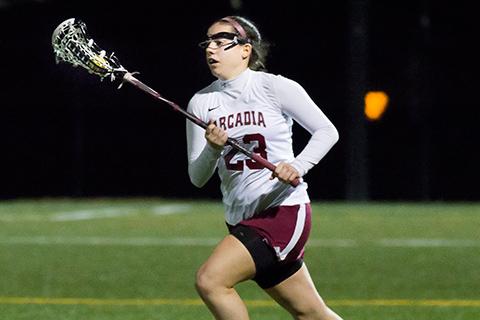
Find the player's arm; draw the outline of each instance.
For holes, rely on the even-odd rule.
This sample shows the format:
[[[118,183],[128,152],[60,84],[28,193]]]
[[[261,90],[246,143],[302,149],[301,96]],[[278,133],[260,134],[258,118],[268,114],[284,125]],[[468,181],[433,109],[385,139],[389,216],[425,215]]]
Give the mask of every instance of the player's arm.
[[[334,144],[338,141],[339,137],[338,131],[335,127],[299,84],[286,78],[279,76],[274,80],[274,88],[276,96],[283,112],[289,115],[312,135],[309,141],[301,153],[297,155],[295,159],[291,164],[298,172],[300,176],[304,175],[325,156]]]
[[[221,155],[223,147],[220,147],[221,140],[217,137],[218,131],[211,133],[213,124],[209,125],[206,131],[202,128],[187,120],[186,125],[187,146],[188,162],[188,171],[191,182],[198,187],[205,185],[214,173],[217,165],[218,160]],[[195,114],[193,98],[188,105],[188,111]],[[211,135],[215,142],[209,143],[206,135],[209,130]]]

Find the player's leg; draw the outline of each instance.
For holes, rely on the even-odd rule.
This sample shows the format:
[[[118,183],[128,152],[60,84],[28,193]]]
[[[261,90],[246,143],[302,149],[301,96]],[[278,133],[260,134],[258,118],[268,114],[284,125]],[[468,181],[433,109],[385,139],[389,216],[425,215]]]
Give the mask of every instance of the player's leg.
[[[224,320],[231,319],[241,320],[248,319],[248,313],[245,305],[233,287],[240,282],[253,278],[255,274],[255,264],[249,252],[241,242],[232,235],[228,235],[219,243],[210,256],[197,272],[196,283],[196,289],[203,300],[216,318]]]
[[[318,293],[312,280],[305,264],[292,276],[275,286],[265,290],[270,296],[288,311],[291,313],[294,319],[303,320],[341,320],[341,317],[327,307],[320,295]]]

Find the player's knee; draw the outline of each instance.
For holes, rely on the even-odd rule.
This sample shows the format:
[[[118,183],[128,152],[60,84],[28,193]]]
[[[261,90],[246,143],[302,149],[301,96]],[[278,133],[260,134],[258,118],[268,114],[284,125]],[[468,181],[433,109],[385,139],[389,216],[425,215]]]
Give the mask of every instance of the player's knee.
[[[215,280],[215,278],[213,274],[209,269],[204,266],[202,266],[197,272],[196,276],[195,287],[198,293],[203,297],[210,295],[218,289],[218,285]]]

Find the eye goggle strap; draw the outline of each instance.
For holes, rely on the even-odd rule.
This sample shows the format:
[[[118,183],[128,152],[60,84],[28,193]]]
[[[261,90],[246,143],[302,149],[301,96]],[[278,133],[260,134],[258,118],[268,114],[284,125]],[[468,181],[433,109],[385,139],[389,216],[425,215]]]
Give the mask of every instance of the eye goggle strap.
[[[232,41],[232,43],[225,47],[224,50],[225,51],[226,51],[238,45],[239,43],[239,41],[237,37],[235,37]]]

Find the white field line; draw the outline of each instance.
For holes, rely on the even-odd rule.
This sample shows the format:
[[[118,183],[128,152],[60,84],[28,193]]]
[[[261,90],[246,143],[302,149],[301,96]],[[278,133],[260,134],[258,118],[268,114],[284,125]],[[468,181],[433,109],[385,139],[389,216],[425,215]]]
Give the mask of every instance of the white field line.
[[[80,237],[39,236],[35,237],[4,237],[0,238],[0,244],[15,245],[76,245],[99,246],[212,246],[218,243],[222,239],[218,238],[159,238],[149,237],[125,238],[103,237]]]
[[[307,243],[307,247],[347,247],[358,247],[361,245],[358,241],[350,239],[309,239]]]
[[[12,222],[25,221],[29,222],[36,221],[45,221],[47,217],[43,217],[39,215],[29,214],[13,214],[7,213],[9,214],[2,213],[4,214],[0,214],[0,221],[3,222]]]
[[[193,206],[192,205],[180,204],[164,204],[166,205],[157,206],[153,207],[152,210],[153,214],[158,215],[166,215],[182,213],[187,213],[192,211],[193,210]]]
[[[165,238],[151,237],[129,237],[125,238],[115,237],[89,236],[85,237],[79,236],[35,236],[29,237],[12,236],[8,237],[0,237],[0,245],[72,245],[103,246],[195,246],[200,247],[216,245],[222,238],[180,237]],[[368,241],[359,241],[348,239],[312,239],[307,243],[307,247],[355,248],[358,247],[377,247],[400,248],[443,248],[447,247],[460,248],[471,247],[476,248],[480,248],[480,240],[442,239],[384,239]]]
[[[134,214],[137,210],[130,208],[103,208],[101,209],[82,210],[74,211],[57,213],[49,217],[49,221],[73,221],[86,220],[97,219],[112,218],[116,217],[129,215]]]
[[[150,213],[156,215],[168,215],[186,213],[192,211],[192,205],[182,204],[165,204],[151,207],[150,208],[146,207],[137,208],[133,207],[104,207],[80,210],[68,211],[59,212],[45,215],[4,214],[0,214],[0,221],[6,222],[27,221],[50,221],[54,222],[73,221],[77,221],[97,219],[105,219],[133,215],[141,211],[142,212]]]
[[[378,244],[385,247],[480,247],[480,240],[460,239],[381,239]]]

